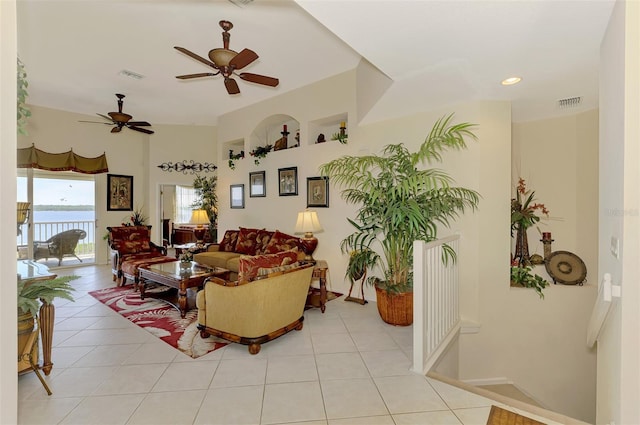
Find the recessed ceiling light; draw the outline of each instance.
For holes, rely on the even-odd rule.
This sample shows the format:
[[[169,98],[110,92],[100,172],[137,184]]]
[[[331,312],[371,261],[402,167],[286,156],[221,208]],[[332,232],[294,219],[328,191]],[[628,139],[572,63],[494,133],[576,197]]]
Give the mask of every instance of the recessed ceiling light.
[[[509,77],[511,78],[504,79],[501,83],[501,84],[506,86],[509,85],[513,85],[518,83],[522,80],[521,79],[520,77]]]

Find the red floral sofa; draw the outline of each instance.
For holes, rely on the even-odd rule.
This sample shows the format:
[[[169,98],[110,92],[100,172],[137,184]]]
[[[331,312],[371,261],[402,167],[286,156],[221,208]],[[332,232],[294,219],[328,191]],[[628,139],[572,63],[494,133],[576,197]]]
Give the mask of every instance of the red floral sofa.
[[[138,271],[139,267],[152,264],[173,261],[177,260],[173,257],[168,257],[166,248],[155,244],[150,239],[150,234],[151,226],[116,226],[112,227],[107,227],[113,278],[117,283],[118,287],[124,285],[127,279],[132,279],[137,286],[139,276]]]
[[[231,271],[230,280],[251,280],[260,267],[275,267],[297,261],[302,261],[305,256],[300,238],[286,234],[277,230],[273,231],[262,229],[240,227],[239,230],[227,230],[221,242],[209,246],[206,252],[198,253],[193,256],[195,262],[213,267],[221,267]],[[292,256],[282,256],[274,255],[285,252],[293,252]]]

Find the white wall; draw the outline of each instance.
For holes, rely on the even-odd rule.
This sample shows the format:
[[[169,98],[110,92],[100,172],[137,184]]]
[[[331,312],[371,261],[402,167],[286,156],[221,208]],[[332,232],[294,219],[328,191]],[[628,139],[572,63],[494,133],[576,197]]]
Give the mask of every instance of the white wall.
[[[0,198],[6,200],[5,208],[0,209],[0,227],[1,231],[0,244],[0,274],[2,281],[0,292],[0,323],[2,347],[0,351],[0,423],[5,424],[17,423],[17,381],[16,364],[17,342],[16,334],[17,324],[17,309],[15,301],[17,297],[17,287],[13,284],[16,274],[16,252],[15,237],[16,209],[10,206],[15,205],[16,195],[16,150],[16,59],[17,55],[16,40],[16,5],[14,0],[2,0],[0,4],[0,94],[0,166]]]
[[[153,125],[154,135],[149,135],[124,128],[120,133],[110,133],[110,127],[103,125],[77,122],[81,120],[101,121],[90,116],[35,106],[31,106],[32,115],[27,124],[28,136],[18,136],[18,147],[28,147],[33,143],[37,148],[54,153],[67,151],[71,149],[80,156],[93,157],[106,153],[109,169],[108,173],[96,175],[95,205],[96,209],[96,251],[96,262],[105,264],[108,260],[107,244],[100,243],[100,237],[106,233],[106,227],[119,225],[128,219],[129,213],[124,211],[106,211],[106,190],[107,174],[133,175],[134,191],[134,209],[141,208],[152,224],[152,240],[157,243],[161,242],[161,223],[159,215],[159,184],[192,184],[196,175],[162,171],[157,166],[165,162],[186,160],[215,163],[216,141],[216,127],[195,126]]]
[[[638,192],[640,186],[638,141],[640,137],[639,119],[640,111],[640,3],[617,1],[601,47],[600,102],[601,115],[600,138],[600,185],[599,270],[611,274],[613,282],[622,286],[622,298],[610,315],[597,344],[598,357],[597,368],[598,391],[597,396],[597,424],[640,424],[640,361],[640,289],[638,284],[640,251],[639,242],[640,227],[638,222],[640,207]],[[620,241],[620,256],[616,259],[610,252],[611,237]]]
[[[597,241],[598,191],[594,183],[597,179],[598,114],[595,110],[577,115],[513,125],[513,183],[520,176],[525,178],[529,188],[535,190],[537,200],[547,205],[553,219],[541,221],[540,230],[552,232],[554,240],[553,249],[574,252],[586,263],[588,272],[585,286],[553,285],[544,290],[545,299],[541,301],[532,289],[509,288],[508,271],[508,251],[510,242],[506,219],[500,231],[502,262],[500,271],[494,270],[484,275],[478,286],[480,303],[478,322],[482,325],[479,334],[462,334],[460,348],[460,379],[486,381],[506,378],[552,410],[590,422],[595,419],[595,352],[587,349],[585,342],[586,328],[597,289]],[[538,232],[532,228],[529,233],[530,253],[543,254]],[[508,204],[513,188],[502,189],[504,210],[508,212]],[[537,266],[535,272],[549,279],[543,266]]]

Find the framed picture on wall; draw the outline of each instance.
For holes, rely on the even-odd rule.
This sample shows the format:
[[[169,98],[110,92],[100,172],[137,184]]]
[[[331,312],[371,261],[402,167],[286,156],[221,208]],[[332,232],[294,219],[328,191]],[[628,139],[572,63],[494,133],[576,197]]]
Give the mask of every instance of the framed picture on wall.
[[[253,172],[249,173],[250,189],[250,197],[266,197],[265,182],[265,171],[260,171],[258,172]]]
[[[107,203],[107,211],[133,211],[133,176],[118,175],[112,174],[107,174],[107,189],[108,187],[107,196],[108,196]]]
[[[230,208],[235,209],[242,209],[245,207],[244,200],[244,184],[234,184],[230,186]]]
[[[329,181],[328,177],[307,177],[307,207],[329,207]]]
[[[298,194],[297,167],[290,167],[286,168],[281,168],[278,170],[279,192],[279,196],[297,196]]]

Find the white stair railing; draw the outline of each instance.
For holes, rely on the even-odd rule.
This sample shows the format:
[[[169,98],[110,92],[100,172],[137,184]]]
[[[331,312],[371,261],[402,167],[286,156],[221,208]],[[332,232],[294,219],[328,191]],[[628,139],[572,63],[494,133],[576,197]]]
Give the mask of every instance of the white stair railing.
[[[458,254],[459,235],[454,235],[431,242],[414,241],[413,296],[414,317],[413,328],[413,362],[412,371],[416,373],[425,374],[430,370],[454,337],[458,334],[460,327],[458,270],[457,261],[443,262],[443,252],[445,243]]]

